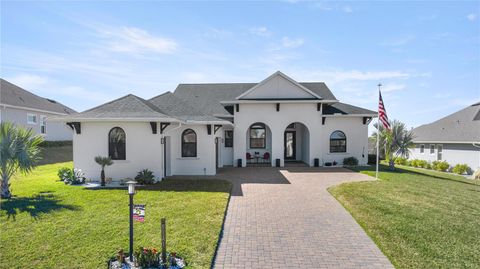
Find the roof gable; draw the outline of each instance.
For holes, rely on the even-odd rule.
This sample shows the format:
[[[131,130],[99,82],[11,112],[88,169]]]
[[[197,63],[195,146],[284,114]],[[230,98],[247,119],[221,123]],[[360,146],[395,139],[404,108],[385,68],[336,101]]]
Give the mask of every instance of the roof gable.
[[[279,71],[278,71],[273,74],[261,82],[254,86],[250,89],[240,95],[235,99],[239,100],[278,99],[288,100],[289,99],[321,99],[321,97],[286,75]]]

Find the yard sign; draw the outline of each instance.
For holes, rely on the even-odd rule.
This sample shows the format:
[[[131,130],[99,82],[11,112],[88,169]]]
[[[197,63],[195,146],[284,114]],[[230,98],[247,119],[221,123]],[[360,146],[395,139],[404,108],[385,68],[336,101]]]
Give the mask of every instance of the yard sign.
[[[134,219],[140,222],[144,222],[145,212],[145,205],[134,205],[133,216]]]

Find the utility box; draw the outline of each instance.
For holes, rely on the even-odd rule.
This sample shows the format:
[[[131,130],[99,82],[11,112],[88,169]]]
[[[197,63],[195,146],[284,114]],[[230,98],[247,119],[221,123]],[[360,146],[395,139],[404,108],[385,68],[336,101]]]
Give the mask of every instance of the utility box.
[[[276,159],[275,164],[276,167],[280,167],[280,159]]]
[[[319,167],[319,158],[314,158],[314,167]]]
[[[242,159],[238,159],[237,162],[237,167],[241,167],[239,168],[243,167],[242,163]]]

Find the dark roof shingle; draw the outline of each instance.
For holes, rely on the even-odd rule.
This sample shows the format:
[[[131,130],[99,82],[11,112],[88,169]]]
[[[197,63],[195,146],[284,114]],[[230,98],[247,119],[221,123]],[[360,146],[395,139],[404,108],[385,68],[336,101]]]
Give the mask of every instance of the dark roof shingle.
[[[0,78],[0,103],[13,106],[22,107],[64,114],[66,115],[76,113],[76,111],[54,100],[38,96],[5,80]]]
[[[478,116],[480,112],[480,103],[476,103],[463,109],[438,120],[429,124],[422,125],[414,129],[413,132],[415,136],[414,141],[419,141],[426,142],[430,141],[447,142],[480,142],[480,120]]]

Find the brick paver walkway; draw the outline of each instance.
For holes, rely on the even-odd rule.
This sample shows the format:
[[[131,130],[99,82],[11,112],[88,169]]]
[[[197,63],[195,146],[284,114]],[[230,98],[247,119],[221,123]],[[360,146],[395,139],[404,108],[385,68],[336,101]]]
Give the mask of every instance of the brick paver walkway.
[[[340,168],[323,169],[319,168],[296,167],[288,168],[254,167],[250,168],[231,168],[221,169],[216,177],[231,180],[235,185],[228,207],[223,234],[214,264],[214,268],[394,268],[389,261],[351,216],[326,190],[330,186],[336,185],[343,182],[371,180],[371,177]]]

